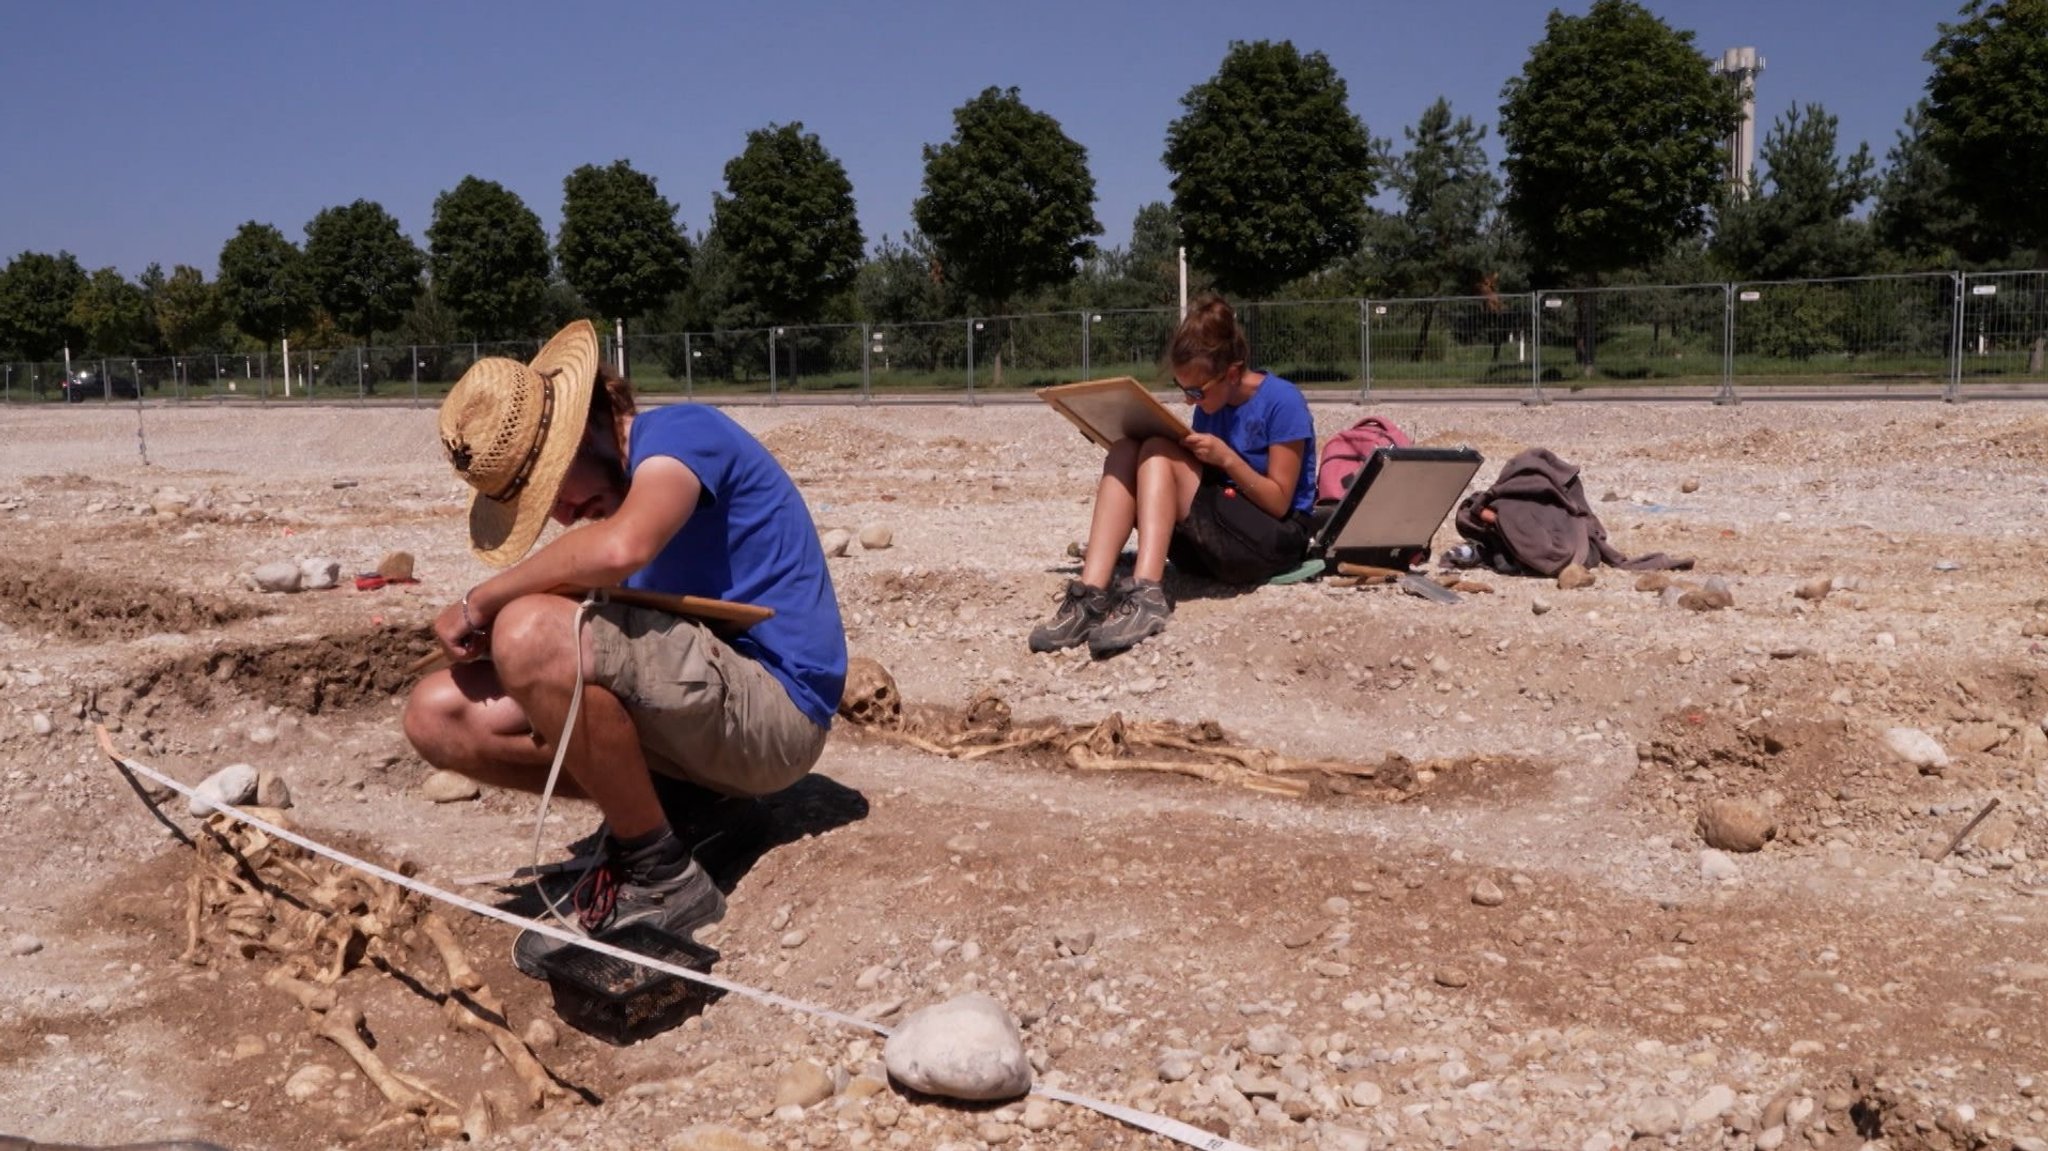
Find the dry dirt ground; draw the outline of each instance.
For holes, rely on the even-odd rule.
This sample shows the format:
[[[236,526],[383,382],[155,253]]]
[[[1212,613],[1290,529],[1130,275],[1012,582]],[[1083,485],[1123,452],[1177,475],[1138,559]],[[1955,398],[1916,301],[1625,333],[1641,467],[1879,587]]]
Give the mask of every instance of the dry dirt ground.
[[[1690,612],[1609,568],[1586,590],[1493,575],[1456,605],[1322,581],[1233,595],[1177,578],[1171,630],[1119,659],[1030,655],[1024,639],[1072,571],[1098,453],[1039,405],[737,409],[800,481],[821,529],[886,525],[894,545],[832,560],[854,652],[880,661],[929,721],[993,692],[1018,722],[1208,721],[1241,747],[1374,767],[1373,777],[1312,774],[1298,797],[1161,772],[1078,770],[1055,753],[952,758],[841,724],[815,777],[775,802],[767,846],[724,862],[732,913],[709,937],[727,979],[886,1022],[969,989],[991,993],[1017,1015],[1042,1082],[1178,1118],[1261,1149],[1394,1147],[2037,1148],[2048,1146],[2048,668],[2040,511],[2048,491],[2048,410],[2020,403],[1398,406],[1385,410],[1425,442],[1479,447],[1492,472],[1521,446],[1544,445],[1577,463],[1620,550],[1682,552],[1733,588],[1731,609]],[[92,743],[101,721],[126,753],[188,782],[242,761],[286,779],[297,828],[437,883],[529,862],[535,803],[517,795],[432,803],[396,717],[431,612],[483,574],[460,544],[461,487],[437,457],[431,411],[193,408],[132,409],[0,411],[0,1135],[83,1145],[201,1138],[234,1149],[443,1145],[454,1120],[398,1119],[344,1054],[208,914],[199,951],[184,962],[190,851],[169,838]],[[880,1038],[728,995],[682,1026],[621,1049],[556,1023],[546,987],[511,970],[505,926],[443,908],[508,1018],[568,1093],[528,1109],[507,1059],[444,1015],[448,984],[412,925],[333,985],[388,1063],[489,1121],[493,1148],[1166,1148],[1168,1141],[1064,1104],[958,1107],[907,1097],[880,1081]],[[261,562],[331,556],[350,574],[398,548],[418,556],[418,586],[259,595],[246,577]],[[1703,855],[1698,809],[1726,797],[1766,806],[1777,836],[1755,854]],[[1893,727],[1925,731],[1951,762],[1923,771],[1886,749]],[[563,804],[545,828],[550,854],[591,830],[591,810]],[[1992,799],[2000,806],[1946,859],[1928,860]],[[1333,401],[1315,413],[1325,435],[1361,413]],[[1841,590],[1805,600],[1794,589],[1831,577]]]

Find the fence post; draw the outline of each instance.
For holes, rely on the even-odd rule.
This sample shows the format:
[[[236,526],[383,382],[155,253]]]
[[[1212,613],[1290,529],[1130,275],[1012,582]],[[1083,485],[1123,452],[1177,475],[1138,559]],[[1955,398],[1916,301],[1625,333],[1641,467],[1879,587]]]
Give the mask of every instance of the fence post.
[[[686,399],[694,401],[694,350],[692,346],[692,334],[686,331],[683,335],[684,343],[684,360],[686,376]]]
[[[1081,325],[1081,373],[1084,379],[1093,376],[1090,369],[1091,353],[1090,341],[1091,337],[1090,324],[1090,312],[1085,308],[1080,311]]]
[[[420,362],[417,344],[409,346],[410,373],[413,405],[416,409],[419,405],[419,372]]]
[[[1541,290],[1532,287],[1530,294],[1530,358],[1531,372],[1530,383],[1532,404],[1541,405],[1545,402],[1541,385],[1541,319],[1543,304]]]
[[[861,378],[861,395],[863,404],[870,401],[872,392],[871,375],[871,356],[873,345],[872,324],[863,321],[861,328],[862,361]]]
[[[975,345],[974,333],[980,327],[979,323],[970,317],[967,323],[967,351],[966,362],[968,402],[971,407],[979,403],[975,391],[975,365],[974,361]]]
[[[1724,283],[1724,310],[1722,376],[1721,386],[1714,400],[1716,406],[1736,405],[1740,402],[1733,385],[1734,287],[1733,283]]]
[[[1371,372],[1371,330],[1372,302],[1366,298],[1360,298],[1359,304],[1360,348],[1360,378],[1361,382],[1359,402],[1362,407],[1371,402],[1372,377]]]
[[[777,337],[782,329],[776,328],[770,328],[768,335],[768,356],[770,373],[770,386],[769,401],[771,405],[779,402],[777,378],[778,365],[777,344]]]
[[[1962,397],[1960,383],[1965,321],[1965,302],[1968,286],[1968,276],[1953,270],[1950,274],[1953,298],[1952,315],[1951,359],[1948,379],[1943,398],[1946,403],[1961,403]]]

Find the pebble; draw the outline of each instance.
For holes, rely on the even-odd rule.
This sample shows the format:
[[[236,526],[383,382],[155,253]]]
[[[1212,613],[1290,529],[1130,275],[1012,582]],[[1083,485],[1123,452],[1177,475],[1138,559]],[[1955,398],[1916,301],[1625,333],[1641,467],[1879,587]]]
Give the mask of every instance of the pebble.
[[[1463,970],[1453,967],[1443,967],[1436,970],[1433,974],[1434,983],[1447,988],[1464,988],[1470,983],[1470,974]]]
[[[783,935],[779,941],[780,947],[784,949],[794,949],[799,948],[808,940],[808,933],[805,929],[798,928],[789,931]]]
[[[1697,830],[1710,848],[1741,853],[1760,851],[1776,834],[1775,822],[1763,806],[1749,799],[1712,799],[1702,805],[1697,819]]]
[[[1086,955],[1092,948],[1096,940],[1096,932],[1089,928],[1069,927],[1055,931],[1054,943],[1056,952],[1063,955],[1072,956]]]
[[[1374,1151],[1374,1141],[1371,1135],[1362,1130],[1325,1123],[1319,1126],[1316,1138],[1315,1151]]]
[[[1684,1118],[1684,1125],[1690,1127],[1717,1121],[1734,1107],[1737,1095],[1731,1087],[1723,1084],[1712,1087],[1687,1109]]]
[[[1710,848],[1701,851],[1699,857],[1699,865],[1702,878],[1712,882],[1724,882],[1736,879],[1740,876],[1740,869],[1733,859],[1723,851]]]
[[[379,575],[389,581],[408,581],[414,579],[415,565],[415,558],[411,553],[403,551],[393,551],[383,557],[375,569]]]
[[[1382,1102],[1384,1097],[1383,1089],[1377,1084],[1368,1080],[1357,1080],[1346,1089],[1346,1097],[1352,1106],[1363,1109],[1377,1108]]]
[[[1660,593],[1673,585],[1672,577],[1665,571],[1652,571],[1641,574],[1634,583],[1634,590],[1643,593]]]
[[[1776,1151],[1783,1146],[1787,1135],[1786,1128],[1782,1125],[1777,1125],[1765,1129],[1755,1137],[1755,1146],[1758,1151]]]
[[[1691,494],[1698,491],[1701,485],[1698,479],[1688,477],[1681,482],[1680,489],[1683,494]]]
[[[238,763],[221,768],[193,789],[193,796],[188,802],[188,811],[195,816],[203,816],[212,812],[219,804],[237,806],[248,803],[255,798],[259,777],[258,770],[250,764]]]
[[[846,529],[836,528],[826,531],[821,538],[821,546],[827,557],[842,557],[848,554],[854,535]]]
[[[53,729],[53,724],[50,716],[42,712],[36,712],[30,716],[30,726],[33,733],[39,737],[51,735]]]
[[[1585,567],[1576,563],[1567,565],[1557,576],[1556,585],[1560,590],[1575,590],[1595,586],[1598,578]]]
[[[1530,607],[1532,614],[1540,616],[1546,614],[1552,610],[1552,604],[1541,596],[1531,598]]]
[[[1677,1103],[1667,1099],[1653,1099],[1642,1104],[1628,1122],[1632,1131],[1639,1136],[1655,1138],[1676,1133],[1682,1125],[1683,1115]]]
[[[1735,601],[1731,590],[1719,576],[1707,578],[1702,588],[1684,592],[1677,600],[1679,606],[1701,612],[1722,610],[1733,606]]]
[[[1932,567],[1936,572],[1953,572],[1961,570],[1964,566],[1961,562],[1949,559],[1938,560]]]
[[[1301,1043],[1282,1025],[1272,1024],[1254,1029],[1247,1035],[1247,1049],[1253,1054],[1269,1058],[1277,1058],[1302,1049]]]
[[[288,784],[283,777],[273,770],[259,771],[254,800],[257,806],[276,809],[290,808],[293,802]]]
[[[16,934],[9,942],[8,951],[10,956],[23,957],[35,954],[44,949],[44,942],[32,934]]]
[[[1185,1051],[1170,1050],[1162,1053],[1155,1067],[1155,1073],[1161,1081],[1170,1083],[1179,1082],[1186,1079],[1193,1074],[1196,1068],[1196,1054]]]
[[[420,795],[431,802],[438,803],[460,802],[477,798],[480,794],[480,789],[474,780],[454,772],[436,769],[420,785]]]
[[[1497,907],[1505,903],[1505,892],[1491,879],[1481,878],[1473,884],[1470,895],[1471,901],[1478,906],[1487,907]]]
[[[304,1104],[329,1092],[337,1080],[337,1072],[326,1064],[312,1063],[298,1069],[289,1076],[284,1086],[284,1091],[288,1099],[295,1103]]]
[[[1823,600],[1835,589],[1832,577],[1816,577],[1797,586],[1794,590],[1794,595],[1802,600],[1817,601]]]
[[[801,1060],[784,1072],[775,1089],[774,1104],[776,1108],[792,1105],[802,1108],[808,1108],[834,1095],[834,1085],[831,1075],[822,1067],[812,1060]]]
[[[891,1076],[904,1085],[924,1093],[965,1100],[994,1100],[1014,1098],[1030,1090],[1032,1073],[1015,1019],[997,1002],[984,994],[969,994],[920,1010],[908,1018],[885,1043],[884,1062]]]
[[[721,1125],[704,1124],[688,1128],[664,1144],[664,1151],[770,1151],[766,1145],[733,1128]]]
[[[871,523],[861,527],[858,538],[862,547],[867,550],[882,550],[891,547],[893,542],[893,534],[890,528],[885,525]]]
[[[1027,1131],[1042,1132],[1050,1130],[1056,1126],[1058,1121],[1058,1110],[1051,1102],[1041,1097],[1033,1096],[1027,1100],[1019,1122]]]

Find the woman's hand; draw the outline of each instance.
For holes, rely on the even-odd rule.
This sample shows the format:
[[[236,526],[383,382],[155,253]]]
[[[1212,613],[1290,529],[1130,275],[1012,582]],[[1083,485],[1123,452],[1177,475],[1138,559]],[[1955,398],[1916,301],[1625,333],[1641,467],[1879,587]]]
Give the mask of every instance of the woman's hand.
[[[1202,433],[1192,433],[1182,440],[1182,447],[1200,463],[1227,471],[1231,462],[1240,458],[1237,453],[1222,439],[1214,435]]]

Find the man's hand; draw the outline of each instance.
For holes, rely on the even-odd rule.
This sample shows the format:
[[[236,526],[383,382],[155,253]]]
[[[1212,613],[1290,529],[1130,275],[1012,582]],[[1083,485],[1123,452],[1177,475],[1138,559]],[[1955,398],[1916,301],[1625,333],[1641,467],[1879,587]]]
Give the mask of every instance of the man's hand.
[[[459,602],[445,606],[434,621],[433,630],[443,652],[452,662],[459,663],[482,658],[488,654],[488,632],[471,627],[471,613],[466,613],[463,604]]]

